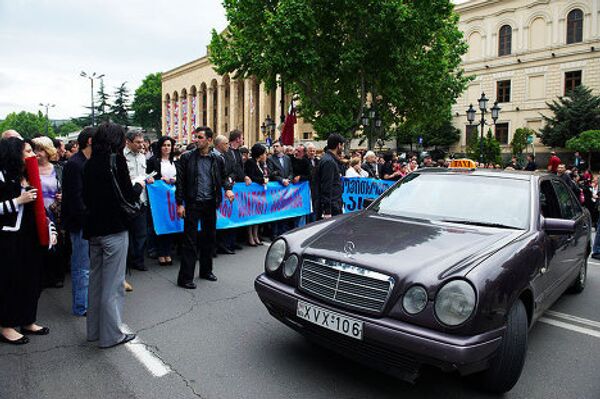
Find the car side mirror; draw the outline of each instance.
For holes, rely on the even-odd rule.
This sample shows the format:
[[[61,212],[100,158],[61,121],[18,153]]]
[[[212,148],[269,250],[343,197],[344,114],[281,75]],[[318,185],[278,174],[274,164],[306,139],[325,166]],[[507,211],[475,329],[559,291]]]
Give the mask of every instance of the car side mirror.
[[[547,218],[542,219],[542,229],[549,234],[557,235],[574,234],[576,225],[575,221],[567,219]]]
[[[363,199],[363,209],[366,208],[372,204],[372,203],[376,200],[372,198],[367,198]]]

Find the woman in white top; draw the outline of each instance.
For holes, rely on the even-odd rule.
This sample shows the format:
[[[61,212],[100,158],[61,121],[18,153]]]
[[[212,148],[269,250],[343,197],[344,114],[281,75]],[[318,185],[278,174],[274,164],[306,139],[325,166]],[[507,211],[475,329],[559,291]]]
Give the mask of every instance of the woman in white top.
[[[150,173],[157,172],[154,177],[155,181],[161,180],[167,184],[172,185],[176,183],[176,169],[174,159],[175,140],[167,136],[163,136],[157,141],[155,155],[148,160],[146,173]],[[172,265],[171,252],[173,241],[173,235],[159,235],[155,237],[159,264],[162,266]],[[153,222],[149,234],[154,235]]]
[[[348,178],[357,177],[368,177],[368,172],[362,169],[361,164],[361,159],[358,157],[356,157],[351,159],[349,167],[346,171],[345,177],[350,177]]]

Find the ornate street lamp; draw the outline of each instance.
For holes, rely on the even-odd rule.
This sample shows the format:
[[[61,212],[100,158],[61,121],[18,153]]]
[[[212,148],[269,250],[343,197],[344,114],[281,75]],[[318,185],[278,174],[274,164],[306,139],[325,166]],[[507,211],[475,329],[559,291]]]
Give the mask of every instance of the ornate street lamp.
[[[269,153],[272,143],[272,138],[274,134],[276,125],[275,121],[269,116],[271,115],[267,115],[265,121],[261,124],[260,129],[263,134],[267,136],[265,140],[269,150]]]
[[[363,132],[366,133],[367,127],[369,132],[368,141],[368,147],[370,151],[373,145],[372,141],[375,131],[379,131],[382,126],[382,119],[378,116],[376,108],[372,106],[367,110],[365,112],[361,118],[361,122],[363,127]]]
[[[488,110],[487,111],[487,106],[489,99],[485,95],[485,93],[483,93],[478,101],[478,105],[481,112],[481,117],[480,124],[481,128],[480,149],[480,164],[483,164],[484,159],[483,156],[483,145],[484,133],[485,125],[488,124],[485,119],[485,114]],[[466,112],[469,125],[472,125],[475,120],[476,116],[476,111],[471,103]],[[491,109],[491,114],[494,125],[499,117],[499,114],[501,109],[498,105],[498,102],[496,101]]]

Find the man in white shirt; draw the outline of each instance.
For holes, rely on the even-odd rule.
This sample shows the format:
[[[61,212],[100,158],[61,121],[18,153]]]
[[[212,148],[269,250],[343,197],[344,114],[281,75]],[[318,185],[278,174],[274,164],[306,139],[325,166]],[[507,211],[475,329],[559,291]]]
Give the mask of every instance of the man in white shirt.
[[[128,266],[137,270],[144,271],[148,270],[144,263],[144,251],[147,235],[147,198],[145,190],[140,195],[140,199],[142,203],[142,210],[138,216],[131,221],[129,228]],[[138,131],[131,131],[127,133],[126,146],[124,150],[124,155],[126,159],[132,184],[134,184],[145,180],[147,184],[152,184],[154,180],[151,177],[146,180],[146,158],[143,153],[144,143],[144,138],[142,133]]]

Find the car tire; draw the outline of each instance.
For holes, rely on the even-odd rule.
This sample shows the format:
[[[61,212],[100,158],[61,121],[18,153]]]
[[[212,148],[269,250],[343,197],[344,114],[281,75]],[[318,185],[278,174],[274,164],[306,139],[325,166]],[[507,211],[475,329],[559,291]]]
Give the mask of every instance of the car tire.
[[[507,323],[507,327],[502,338],[502,342],[495,357],[490,362],[490,368],[477,375],[476,379],[483,390],[494,393],[504,393],[510,391],[519,379],[523,368],[527,350],[528,319],[525,307],[522,301],[518,300],[513,306],[508,314]]]
[[[576,278],[571,286],[569,290],[572,293],[578,294],[582,292],[585,288],[587,276],[587,268],[588,262],[587,258],[586,258],[583,264],[580,268],[580,270]]]

